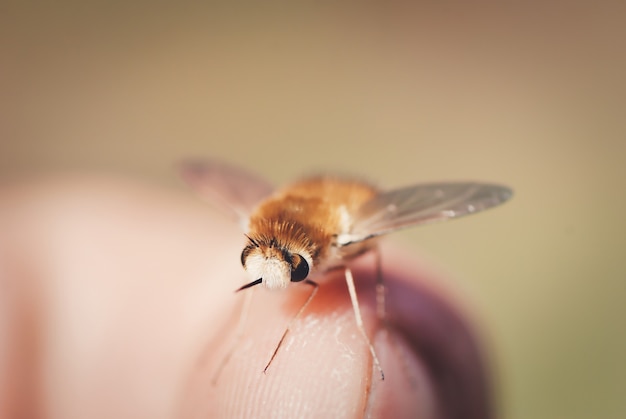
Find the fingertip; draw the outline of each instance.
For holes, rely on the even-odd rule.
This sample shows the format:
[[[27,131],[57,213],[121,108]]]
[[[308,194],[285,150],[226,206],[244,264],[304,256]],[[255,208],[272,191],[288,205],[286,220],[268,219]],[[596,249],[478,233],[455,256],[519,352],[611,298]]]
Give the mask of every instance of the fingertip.
[[[255,292],[248,321],[239,340],[233,338],[233,330],[228,328],[211,345],[209,361],[193,372],[188,406],[204,405],[208,417],[269,416],[279,411],[288,417],[445,417],[488,418],[492,416],[488,387],[488,377],[479,344],[467,320],[440,288],[432,286],[434,277],[401,255],[391,266],[403,266],[403,270],[385,269],[383,273],[387,289],[387,327],[382,327],[376,317],[376,271],[368,260],[360,260],[353,266],[364,326],[374,342],[385,376],[384,381],[380,379],[380,373],[373,365],[367,344],[358,330],[344,278],[340,273],[333,273],[320,281],[319,292],[301,318],[294,323],[268,370],[263,371],[285,329],[311,291],[307,288],[295,285],[285,292],[270,292],[264,289],[246,290]],[[210,378],[216,369],[222,370],[217,383],[211,383]],[[232,355],[223,366],[225,356],[234,343]]]

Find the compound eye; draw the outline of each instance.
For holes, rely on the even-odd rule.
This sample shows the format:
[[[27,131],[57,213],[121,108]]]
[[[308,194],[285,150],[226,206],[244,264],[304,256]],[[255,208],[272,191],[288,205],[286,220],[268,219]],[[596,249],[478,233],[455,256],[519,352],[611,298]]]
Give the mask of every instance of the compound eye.
[[[240,258],[242,266],[245,268],[247,259],[252,250],[253,249],[249,246],[246,246],[243,250],[241,254],[241,258]]]
[[[292,257],[291,268],[291,282],[298,282],[304,280],[308,276],[309,272],[309,266],[306,260],[302,256],[298,254],[294,254]]]

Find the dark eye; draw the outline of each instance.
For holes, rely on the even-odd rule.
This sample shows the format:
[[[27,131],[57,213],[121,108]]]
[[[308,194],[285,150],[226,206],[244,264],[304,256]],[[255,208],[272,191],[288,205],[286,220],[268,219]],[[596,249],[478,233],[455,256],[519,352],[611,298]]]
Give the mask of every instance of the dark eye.
[[[249,245],[244,248],[241,255],[241,263],[244,268],[245,268],[246,264],[246,260],[251,252],[253,248],[253,247]]]
[[[297,254],[292,255],[291,272],[291,282],[298,282],[304,280],[308,276],[309,272],[309,266],[305,259],[301,256]]]

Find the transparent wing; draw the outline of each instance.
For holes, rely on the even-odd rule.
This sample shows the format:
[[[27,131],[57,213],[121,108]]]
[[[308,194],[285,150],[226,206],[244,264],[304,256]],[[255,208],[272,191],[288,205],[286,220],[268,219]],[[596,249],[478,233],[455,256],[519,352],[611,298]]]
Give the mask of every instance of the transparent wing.
[[[500,204],[508,200],[512,195],[512,190],[500,185],[476,183],[436,183],[415,185],[382,193],[367,202],[356,212],[350,233],[341,235],[338,240],[340,245],[347,245],[404,228],[444,220],[478,212]]]
[[[244,170],[216,160],[189,160],[183,162],[180,166],[182,178],[202,197],[220,210],[245,226],[250,214],[257,204],[273,192],[273,186],[258,176]]]

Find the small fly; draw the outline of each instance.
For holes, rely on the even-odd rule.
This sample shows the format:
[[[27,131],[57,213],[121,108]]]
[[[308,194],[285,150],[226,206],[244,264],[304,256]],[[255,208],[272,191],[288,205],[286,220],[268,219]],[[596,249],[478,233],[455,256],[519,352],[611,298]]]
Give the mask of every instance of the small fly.
[[[251,281],[240,287],[239,291],[261,284],[271,290],[285,289],[291,282],[302,282],[312,287],[311,294],[287,327],[264,370],[265,373],[275,357],[291,326],[314,297],[319,285],[313,280],[322,273],[335,269],[343,269],[353,308],[357,325],[369,348],[374,364],[384,380],[384,374],[374,348],[364,328],[349,261],[366,252],[375,251],[378,257],[377,237],[404,228],[455,218],[487,209],[505,202],[512,196],[512,189],[501,185],[471,182],[424,183],[385,191],[359,180],[333,176],[316,176],[302,179],[276,190],[262,178],[239,168],[217,161],[188,161],[182,165],[182,174],[187,183],[202,196],[240,224],[248,240],[241,254],[241,262]],[[379,274],[377,289],[379,317],[384,315],[384,287]]]

